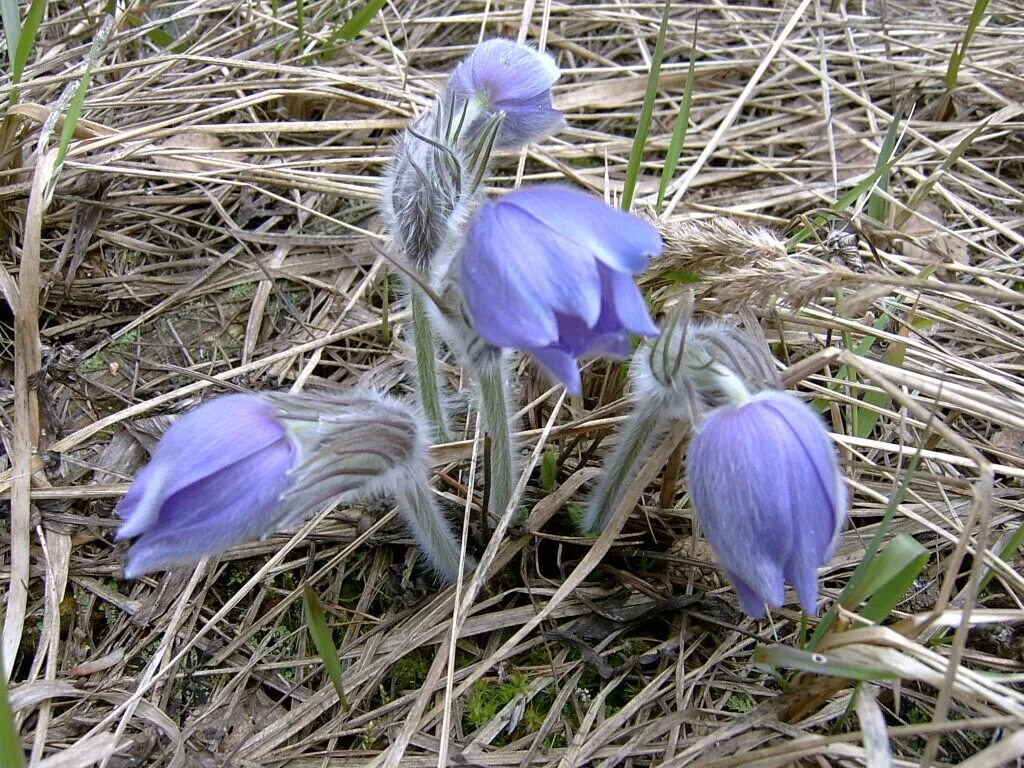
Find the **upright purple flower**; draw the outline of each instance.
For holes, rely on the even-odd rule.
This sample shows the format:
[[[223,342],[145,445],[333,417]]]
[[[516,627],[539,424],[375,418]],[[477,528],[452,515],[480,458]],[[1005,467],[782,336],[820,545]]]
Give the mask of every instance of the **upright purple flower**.
[[[828,563],[846,518],[847,497],[832,442],[818,415],[795,396],[781,391],[765,391],[740,404],[720,407],[711,412],[690,444],[688,459],[689,488],[695,509],[709,541],[740,598],[742,610],[755,619],[763,616],[765,603],[774,608],[783,605],[785,581],[793,585],[804,612],[815,614],[817,595],[817,568]]]
[[[471,135],[492,115],[502,113],[503,120],[497,139],[498,146],[509,148],[521,147],[557,129],[562,124],[562,113],[552,107],[550,90],[561,74],[551,57],[525,45],[496,37],[479,44],[470,55],[457,66],[446,87],[445,98],[453,102],[454,114],[459,115],[465,108],[468,122],[463,128],[463,135]]]
[[[298,461],[298,452],[275,408],[259,395],[237,394],[208,401],[173,424],[157,445],[150,463],[141,470],[116,511],[124,521],[116,536],[118,540],[139,536],[129,553],[126,576],[130,578],[219,552],[249,539],[256,539],[274,530],[280,514],[280,499],[290,482],[289,472]]]
[[[638,218],[618,211],[589,195],[560,186],[537,186],[514,191],[481,206],[470,223],[459,257],[459,283],[474,330],[491,345],[525,350],[575,394],[582,388],[576,359],[599,354],[622,358],[630,354],[630,334],[653,336],[658,334],[632,276],[646,269],[649,258],[660,254],[661,241],[656,229]]]

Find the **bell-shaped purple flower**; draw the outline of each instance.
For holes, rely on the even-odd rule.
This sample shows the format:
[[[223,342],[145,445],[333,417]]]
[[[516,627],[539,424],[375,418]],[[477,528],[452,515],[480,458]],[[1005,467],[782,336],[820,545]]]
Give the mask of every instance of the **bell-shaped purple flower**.
[[[475,331],[493,346],[525,350],[576,395],[581,389],[577,358],[600,355],[624,358],[630,354],[630,334],[653,336],[658,334],[632,276],[646,269],[649,259],[662,251],[658,231],[641,219],[614,209],[590,195],[559,186],[537,186],[514,191],[481,206],[468,227],[459,258],[459,279],[463,298]]]
[[[740,404],[720,407],[711,412],[690,444],[688,458],[689,491],[705,534],[738,594],[743,611],[755,619],[764,616],[764,603],[777,608],[784,603],[784,581],[793,585],[804,612],[815,614],[817,595],[817,568],[828,563],[846,518],[847,497],[832,441],[817,414],[792,394],[767,390]]]
[[[118,540],[139,536],[130,550],[126,576],[131,579],[145,573],[196,560],[273,531],[280,515],[281,497],[291,482],[289,472],[297,462],[298,452],[275,408],[259,395],[237,394],[210,400],[174,423],[159,442],[148,465],[141,470],[116,511],[124,521],[116,536]]]
[[[116,511],[124,521],[116,539],[139,537],[129,550],[126,577],[133,578],[151,571],[187,564],[295,525],[318,507],[332,501],[347,503],[393,493],[406,523],[423,550],[433,570],[450,581],[459,573],[460,547],[429,490],[429,463],[423,429],[414,413],[400,401],[367,390],[345,393],[289,394],[270,393],[229,395],[205,403],[173,424],[157,445],[149,464],[141,470]]]
[[[552,107],[551,88],[561,74],[551,57],[525,45],[497,37],[479,44],[470,55],[458,65],[448,82],[445,91],[445,99],[452,102],[455,116],[465,111],[468,123],[463,126],[463,137],[472,136],[490,116],[501,113],[503,117],[496,144],[504,148],[520,147],[556,130],[562,123],[562,113]]]

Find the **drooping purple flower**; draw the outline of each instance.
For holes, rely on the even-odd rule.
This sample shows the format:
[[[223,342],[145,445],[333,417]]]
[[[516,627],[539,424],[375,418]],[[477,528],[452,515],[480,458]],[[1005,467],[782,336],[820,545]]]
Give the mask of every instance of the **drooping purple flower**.
[[[803,611],[815,614],[817,595],[817,568],[828,563],[846,518],[847,497],[833,444],[817,413],[790,393],[766,390],[744,403],[719,407],[710,413],[689,446],[688,465],[689,489],[697,515],[709,541],[738,594],[743,611],[755,619],[764,616],[764,603],[777,608],[784,602],[784,581],[794,586]]]
[[[141,470],[116,511],[124,521],[116,536],[118,540],[139,536],[130,550],[126,576],[131,579],[145,573],[196,560],[273,531],[280,514],[280,499],[290,482],[289,472],[298,460],[298,452],[275,408],[259,395],[237,394],[208,401],[173,424],[158,444],[149,464]]]
[[[468,57],[457,66],[446,86],[445,98],[453,102],[456,116],[466,108],[468,124],[463,127],[463,136],[470,136],[492,115],[501,113],[504,117],[497,139],[498,146],[506,148],[520,147],[558,129],[562,122],[562,113],[552,107],[551,88],[561,74],[552,58],[525,45],[497,37],[479,44]]]
[[[141,470],[116,512],[124,520],[116,539],[138,538],[129,550],[126,576],[132,578],[153,571],[186,564],[294,525],[319,506],[332,501],[349,502],[386,493],[396,495],[404,518],[435,571],[451,581],[458,575],[460,547],[429,492],[429,468],[423,432],[414,414],[400,402],[369,391],[344,394],[237,394],[210,400],[174,423],[159,442],[148,465]]]
[[[576,395],[581,386],[577,358],[600,355],[623,358],[630,354],[630,334],[653,336],[658,334],[633,278],[662,250],[658,231],[641,219],[614,209],[590,195],[557,185],[524,188],[482,205],[469,224],[459,257],[459,280],[465,304],[476,332],[493,346],[525,350]]]

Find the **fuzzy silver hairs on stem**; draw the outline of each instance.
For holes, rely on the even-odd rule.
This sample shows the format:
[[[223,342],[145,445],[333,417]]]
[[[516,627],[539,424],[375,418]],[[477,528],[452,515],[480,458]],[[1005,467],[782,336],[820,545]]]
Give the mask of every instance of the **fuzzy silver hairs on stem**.
[[[767,351],[744,333],[723,323],[699,323],[692,320],[692,305],[688,302],[677,308],[663,323],[658,337],[641,345],[634,356],[631,371],[633,386],[633,407],[605,464],[605,469],[577,523],[580,534],[589,535],[604,530],[624,491],[668,431],[679,421],[695,424],[705,410],[718,404],[725,397],[738,399],[748,395],[748,381],[759,388],[778,386],[778,379]]]

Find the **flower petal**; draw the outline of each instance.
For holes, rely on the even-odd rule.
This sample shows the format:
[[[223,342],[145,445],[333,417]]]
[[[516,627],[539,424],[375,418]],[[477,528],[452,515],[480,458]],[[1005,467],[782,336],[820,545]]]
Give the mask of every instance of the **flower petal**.
[[[484,203],[467,231],[462,251],[460,268],[463,293],[477,332],[490,343],[506,347],[543,347],[559,338],[554,312],[576,314],[592,325],[597,320],[601,307],[597,265],[567,249],[564,238],[537,239],[529,217],[515,208],[504,206],[499,203]]]
[[[284,426],[276,419],[275,409],[257,394],[232,394],[208,401],[181,417],[167,430],[154,451],[149,468],[155,468],[145,478],[141,472],[134,485],[145,486],[147,477],[153,479],[159,476],[162,483],[162,495],[166,498],[199,479],[212,475],[285,436]],[[131,515],[135,499],[130,492],[118,510],[120,517],[127,518]]]
[[[247,540],[258,538],[273,532],[281,513],[279,499],[290,480],[287,472],[294,460],[295,449],[287,438],[282,438],[213,475],[200,479],[166,498],[155,525],[143,534],[130,549],[126,577],[133,578],[145,573],[196,560],[220,552]]]
[[[658,336],[659,330],[651,318],[643,297],[633,279],[625,274],[602,267],[602,285],[607,287],[615,314],[622,327],[634,334],[650,337]]]
[[[768,585],[762,584],[760,592],[754,589],[743,581],[740,577],[726,569],[726,575],[738,595],[742,611],[752,618],[759,619],[763,617],[765,612],[764,608],[766,603],[773,608],[779,608],[784,602],[784,587],[782,573]]]
[[[846,512],[846,495],[832,443],[817,414],[792,394],[771,390],[760,393],[745,403],[714,409],[691,444],[688,471],[694,505],[711,543],[731,578],[773,605],[783,579],[794,586],[801,606],[809,615],[815,613],[818,593],[817,567],[827,563]],[[741,596],[745,612],[750,600]]]
[[[562,383],[570,394],[577,395],[581,394],[582,385],[577,360],[569,353],[554,347],[543,348],[527,350],[531,356],[557,380]]]
[[[550,107],[550,100],[546,99],[548,105],[516,105],[504,104],[497,110],[505,116],[499,129],[496,144],[500,149],[512,149],[524,146],[540,138],[557,132],[565,122],[561,112]]]
[[[790,510],[790,490],[785,478],[780,482],[780,458],[769,446],[756,410],[750,411],[749,405],[717,409],[710,414],[691,443],[688,460],[688,473],[691,496],[701,524],[711,545],[726,570],[739,578],[765,602],[773,602],[782,586],[784,569],[793,551],[796,532]]]
[[[496,109],[501,109],[502,103],[529,100],[546,97],[550,107],[549,89],[561,77],[557,66],[551,57],[525,45],[501,38],[494,38],[479,44],[467,58],[458,65],[451,79],[451,87],[464,98],[470,98],[484,92]]]
[[[137,536],[152,527],[158,519],[159,511],[165,497],[165,490],[171,468],[167,463],[145,465],[137,474],[126,495],[117,506],[116,513],[125,521],[119,528],[115,536],[115,541],[119,541]]]
[[[789,393],[769,390],[756,398],[765,408],[774,412],[779,420],[779,426],[790,438],[788,449],[806,470],[807,480],[798,484],[799,502],[794,506],[807,518],[800,522],[807,535],[801,538],[815,551],[814,568],[823,565],[831,559],[833,548],[846,519],[847,499],[832,442],[819,417],[803,402]]]
[[[557,347],[566,351],[575,357],[590,357],[607,355],[619,359],[628,357],[631,351],[629,336],[616,321],[603,322],[607,315],[614,316],[613,312],[602,312],[602,318],[591,328],[577,318],[558,314],[559,332],[559,341]]]
[[[534,187],[526,187],[506,195],[501,200],[503,204],[514,205],[525,211],[550,230],[561,234],[613,270],[634,275],[645,270],[649,259],[661,253],[662,245],[660,236],[655,228],[637,217],[614,209],[592,196],[560,185],[546,185]]]
[[[556,313],[579,317],[590,328],[597,322],[602,306],[600,265],[587,255],[580,252],[573,242],[557,233],[537,229],[534,218],[514,206],[503,206],[500,200],[495,205],[496,226],[490,237],[509,245],[506,255],[510,262],[524,272],[538,298]]]

